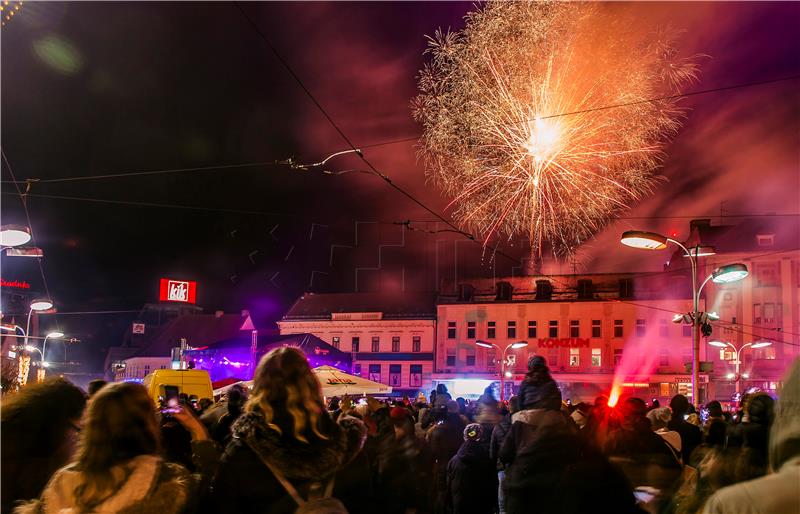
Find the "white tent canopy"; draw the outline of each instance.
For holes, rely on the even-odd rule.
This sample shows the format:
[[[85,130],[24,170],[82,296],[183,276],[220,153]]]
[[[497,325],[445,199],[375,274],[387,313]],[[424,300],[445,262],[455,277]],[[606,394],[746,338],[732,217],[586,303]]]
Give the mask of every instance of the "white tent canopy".
[[[375,394],[388,394],[392,392],[392,387],[376,382],[352,375],[330,366],[320,366],[313,370],[317,377],[322,387],[322,392],[326,397],[339,396],[346,394],[350,395]]]

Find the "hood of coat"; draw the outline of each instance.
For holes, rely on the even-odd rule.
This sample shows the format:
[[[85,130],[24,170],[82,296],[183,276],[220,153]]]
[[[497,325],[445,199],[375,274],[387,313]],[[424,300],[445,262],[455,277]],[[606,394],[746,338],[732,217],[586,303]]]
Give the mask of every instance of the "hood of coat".
[[[769,454],[771,467],[777,471],[788,461],[800,456],[800,359],[796,359],[793,365],[785,378],[783,388],[776,406],[775,417],[771,430],[769,442]]]
[[[119,512],[125,509],[138,504],[150,495],[158,478],[161,468],[164,464],[160,457],[149,455],[142,455],[132,459],[124,464],[113,468],[109,473],[120,476],[124,480],[115,492],[108,498],[96,507],[92,512],[105,513]],[[77,512],[75,492],[85,481],[85,474],[69,466],[57,472],[51,480],[42,495],[44,512],[64,514]],[[186,501],[186,490],[182,487],[175,487],[175,494],[183,494],[184,498],[174,498],[181,504]]]
[[[484,463],[490,463],[494,465],[490,459],[488,451],[485,445],[482,444],[478,441],[467,440],[462,444],[457,453],[457,456],[465,463],[477,464]]]
[[[232,426],[233,437],[241,440],[263,460],[269,463],[281,471],[285,477],[291,480],[324,480],[348,463],[356,456],[363,446],[367,433],[366,427],[362,421],[350,416],[341,416],[334,430],[328,436],[328,440],[316,440],[306,444],[293,438],[283,437],[275,430],[267,425],[262,415],[257,411],[243,414]]]
[[[561,412],[549,409],[526,409],[513,414],[512,418],[512,422],[522,422],[533,426],[540,427],[561,426],[565,425],[565,420]]]

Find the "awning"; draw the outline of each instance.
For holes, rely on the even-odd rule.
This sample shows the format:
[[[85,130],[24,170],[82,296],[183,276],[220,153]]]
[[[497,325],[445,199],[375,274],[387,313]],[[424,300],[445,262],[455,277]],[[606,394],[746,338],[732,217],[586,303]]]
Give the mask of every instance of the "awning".
[[[388,394],[392,392],[392,387],[376,382],[352,375],[330,366],[321,366],[313,369],[322,387],[323,394],[328,397],[344,395],[381,394]]]

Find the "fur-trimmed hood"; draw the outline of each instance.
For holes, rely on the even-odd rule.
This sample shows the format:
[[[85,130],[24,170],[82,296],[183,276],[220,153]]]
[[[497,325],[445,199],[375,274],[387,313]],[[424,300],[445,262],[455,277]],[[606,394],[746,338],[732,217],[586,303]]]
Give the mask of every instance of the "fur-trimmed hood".
[[[329,477],[352,460],[363,447],[367,433],[366,427],[362,421],[350,416],[341,416],[332,433],[328,434],[329,439],[304,443],[288,437],[283,437],[275,430],[267,425],[262,414],[258,412],[249,412],[242,415],[232,426],[233,437],[243,442],[263,461],[267,461],[281,471],[287,479],[321,481]]]

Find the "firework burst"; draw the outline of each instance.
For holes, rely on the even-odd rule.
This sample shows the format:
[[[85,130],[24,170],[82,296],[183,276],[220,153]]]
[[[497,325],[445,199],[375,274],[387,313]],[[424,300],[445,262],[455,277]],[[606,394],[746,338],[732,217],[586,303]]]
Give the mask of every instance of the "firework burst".
[[[496,237],[529,236],[534,255],[539,255],[546,242],[558,253],[570,252],[600,229],[614,214],[649,192],[659,180],[654,173],[663,158],[663,145],[679,128],[683,113],[674,100],[643,101],[676,93],[697,75],[695,60],[678,58],[667,33],[644,33],[632,29],[630,21],[602,12],[602,7],[570,2],[490,2],[483,8],[466,16],[466,27],[458,32],[438,32],[429,39],[429,60],[419,74],[419,94],[412,103],[414,115],[424,128],[420,151],[428,175],[452,200],[449,206],[455,219],[465,228],[479,232],[486,242]]]

